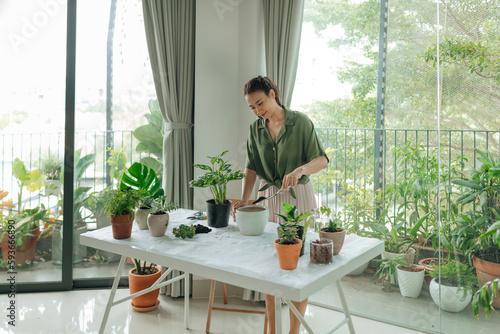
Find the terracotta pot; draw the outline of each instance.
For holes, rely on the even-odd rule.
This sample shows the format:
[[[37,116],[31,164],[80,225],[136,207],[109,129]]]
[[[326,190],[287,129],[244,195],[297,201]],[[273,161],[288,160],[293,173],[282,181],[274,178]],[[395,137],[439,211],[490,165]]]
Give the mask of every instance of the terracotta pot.
[[[147,218],[149,214],[152,210],[152,208],[138,208],[135,213],[135,220],[137,223],[140,230],[146,230],[148,229]]]
[[[489,281],[493,281],[495,279],[500,278],[500,264],[487,261],[478,258],[473,255],[473,265],[476,269],[476,273],[478,278],[480,282],[480,287],[484,284]],[[500,297],[495,297],[492,302],[492,306],[496,308],[500,308]]]
[[[130,269],[129,274],[129,289],[131,294],[141,291],[150,287],[160,278],[161,274],[160,268],[154,267],[158,269],[154,274],[148,275],[137,275],[135,272],[136,268]],[[134,310],[141,311],[150,311],[156,309],[159,303],[158,298],[159,292],[159,288],[140,296],[136,297],[132,299],[132,305]]]
[[[293,239],[298,243],[291,245],[282,245],[277,242],[281,239],[276,239],[274,243],[275,248],[277,253],[278,260],[280,268],[286,270],[291,270],[296,269],[299,257],[300,257],[300,252],[302,245],[302,240],[296,238]]]
[[[334,253],[332,254],[337,255],[341,251],[345,238],[346,233],[345,229],[340,228],[341,230],[342,231],[332,232],[326,232],[327,227],[320,229],[320,239],[329,239],[333,241],[334,249]]]
[[[134,211],[130,214],[122,215],[113,215],[110,219],[112,227],[113,234],[113,238],[118,239],[125,239],[131,237],[132,228],[134,217]]]
[[[39,236],[41,232],[38,226],[37,228],[30,230],[30,232],[34,236],[28,236],[24,237],[23,241],[21,246],[15,248],[15,261],[16,265],[22,265],[26,263],[26,261],[31,261],[35,258],[36,252],[36,248]],[[10,249],[8,234],[4,232],[4,236],[1,243],[2,257],[7,263]]]
[[[169,220],[169,216],[168,212],[163,214],[149,214],[147,218],[147,224],[149,228],[151,236],[156,237],[160,237],[164,236],[168,225]]]

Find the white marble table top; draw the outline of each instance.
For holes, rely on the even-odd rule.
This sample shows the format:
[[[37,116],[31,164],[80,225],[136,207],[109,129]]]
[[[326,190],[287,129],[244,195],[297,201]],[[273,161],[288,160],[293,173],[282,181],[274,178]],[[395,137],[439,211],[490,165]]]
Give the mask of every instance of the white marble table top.
[[[277,236],[277,224],[269,222],[261,236],[245,236],[240,233],[236,223],[230,218],[229,226],[224,228],[213,228],[209,234],[198,234],[192,239],[183,240],[175,237],[172,232],[173,228],[181,224],[207,224],[206,220],[190,220],[186,218],[196,211],[180,209],[170,213],[170,220],[166,234],[162,237],[151,237],[148,230],[139,230],[135,222],[131,238],[118,240],[112,237],[111,226],[82,234],[80,240],[82,244],[107,251],[144,260],[223,282],[277,296],[281,296],[293,300],[303,300],[330,283],[340,278],[380,254],[384,250],[383,242],[377,239],[361,237],[354,235],[347,235],[341,252],[333,258],[333,263],[326,265],[312,264],[309,259],[309,241],[319,238],[317,233],[309,229],[306,238],[305,254],[299,259],[297,269],[290,271],[280,269],[273,243]]]

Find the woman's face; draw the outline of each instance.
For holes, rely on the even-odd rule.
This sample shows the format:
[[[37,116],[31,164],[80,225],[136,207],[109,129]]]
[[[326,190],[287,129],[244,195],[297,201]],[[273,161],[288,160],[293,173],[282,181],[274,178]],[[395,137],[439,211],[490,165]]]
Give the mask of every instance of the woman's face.
[[[256,91],[250,94],[245,95],[245,99],[248,105],[254,114],[262,118],[267,119],[273,115],[278,105],[275,100],[275,95],[273,90],[270,90],[268,97],[263,91]]]

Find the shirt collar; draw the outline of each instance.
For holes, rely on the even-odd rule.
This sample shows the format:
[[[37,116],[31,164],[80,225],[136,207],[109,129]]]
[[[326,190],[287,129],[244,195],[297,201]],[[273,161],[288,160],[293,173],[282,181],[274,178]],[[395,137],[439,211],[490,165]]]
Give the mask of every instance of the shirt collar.
[[[295,125],[296,113],[285,106],[283,106],[283,108],[285,112],[285,118],[284,125]],[[265,129],[266,127],[266,120],[264,119],[259,119],[258,122],[258,128],[261,129]]]

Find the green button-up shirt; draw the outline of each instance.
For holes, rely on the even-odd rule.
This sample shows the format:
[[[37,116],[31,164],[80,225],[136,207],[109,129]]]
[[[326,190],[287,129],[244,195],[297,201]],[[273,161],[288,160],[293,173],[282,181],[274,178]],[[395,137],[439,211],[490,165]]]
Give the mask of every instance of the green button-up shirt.
[[[283,107],[285,111],[285,120],[279,132],[275,142],[273,142],[271,135],[266,125],[266,119],[259,119],[251,124],[249,135],[247,142],[247,149],[246,168],[255,171],[260,179],[270,185],[274,185],[280,189],[283,177],[302,165],[306,164],[315,158],[326,154],[318,138],[312,122],[305,114]],[[309,182],[309,175],[303,175],[299,180],[300,185]]]

